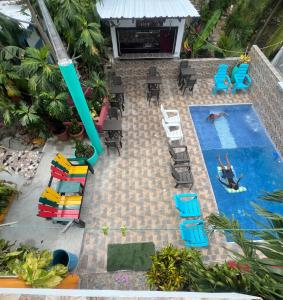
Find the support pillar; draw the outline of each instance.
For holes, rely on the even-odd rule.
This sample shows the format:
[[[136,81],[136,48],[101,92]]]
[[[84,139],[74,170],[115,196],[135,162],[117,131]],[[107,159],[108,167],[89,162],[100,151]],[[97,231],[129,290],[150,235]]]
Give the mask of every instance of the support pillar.
[[[58,62],[60,70],[73,100],[82,122],[85,128],[87,134],[90,140],[92,145],[96,150],[99,155],[103,152],[103,147],[102,147],[99,135],[96,129],[92,118],[83,92],[76,71],[72,62],[72,60],[69,59]]]

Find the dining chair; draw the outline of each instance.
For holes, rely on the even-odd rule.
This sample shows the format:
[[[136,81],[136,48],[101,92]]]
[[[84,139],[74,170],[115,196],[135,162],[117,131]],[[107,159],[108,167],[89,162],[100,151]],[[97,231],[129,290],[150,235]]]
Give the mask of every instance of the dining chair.
[[[182,186],[187,186],[189,190],[193,187],[194,181],[193,176],[191,171],[191,167],[187,165],[177,166],[170,165],[171,169],[171,174],[173,178],[174,178],[176,182],[175,187],[176,188],[181,185]]]
[[[187,146],[183,145],[178,146],[174,146],[169,143],[168,144],[169,152],[174,162],[174,165],[188,164],[190,163],[190,159],[189,154],[187,150]]]
[[[147,94],[147,99],[149,106],[153,97],[154,98],[156,99],[156,105],[159,105],[159,95],[160,91],[159,88],[150,88],[152,89],[148,89]]]
[[[108,113],[109,119],[116,118],[118,121],[119,117],[119,109],[116,107],[110,107]]]
[[[109,149],[112,148],[116,149],[118,153],[119,157],[120,155],[120,150],[122,147],[122,145],[121,136],[118,135],[114,137],[115,136],[107,136],[107,134],[104,138],[104,142],[107,148],[107,153],[109,156]]]

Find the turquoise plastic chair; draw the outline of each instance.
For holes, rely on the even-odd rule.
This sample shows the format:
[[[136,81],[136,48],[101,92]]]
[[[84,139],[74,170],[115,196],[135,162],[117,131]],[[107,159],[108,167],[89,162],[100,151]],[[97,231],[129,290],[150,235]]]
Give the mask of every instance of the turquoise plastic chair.
[[[214,80],[213,95],[214,95],[219,91],[223,91],[227,92],[229,90],[231,83],[231,81],[228,75],[220,74],[214,76]]]
[[[234,77],[235,78],[235,82],[233,86],[232,93],[233,94],[235,94],[237,90],[243,90],[247,91],[250,86],[251,86],[252,82],[252,80],[248,74],[239,73],[237,72]]]
[[[227,75],[227,73],[229,66],[226,64],[220,64],[218,67],[217,73],[214,75],[218,75],[222,74]]]
[[[183,218],[190,217],[197,217],[201,216],[200,206],[197,194],[193,193],[189,194],[175,194],[173,198],[174,198],[175,206],[180,212],[180,217],[185,217]]]
[[[231,79],[234,84],[235,80],[235,76],[236,74],[240,74],[244,75],[247,74],[249,68],[249,64],[240,64],[239,66],[235,66],[232,71],[231,78]]]
[[[187,220],[183,221],[180,225],[180,230],[182,239],[185,241],[185,246],[188,247],[207,247],[209,244],[208,237],[204,227],[204,221],[200,219],[196,220]]]

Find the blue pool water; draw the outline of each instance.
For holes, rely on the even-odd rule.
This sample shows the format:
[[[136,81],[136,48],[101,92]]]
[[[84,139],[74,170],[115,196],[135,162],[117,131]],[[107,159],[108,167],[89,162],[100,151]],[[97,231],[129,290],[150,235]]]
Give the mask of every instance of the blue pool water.
[[[273,191],[279,189],[283,189],[283,163],[260,120],[252,106],[248,104],[241,105],[201,106],[191,106],[189,107],[196,130],[218,206],[219,212],[223,213],[230,218],[234,216],[238,221],[243,229],[257,229],[261,226],[256,224],[254,220],[263,222],[263,219],[256,214],[251,202],[252,201],[262,206],[270,211],[283,214],[283,205],[257,199],[266,191]],[[241,181],[241,185],[247,188],[247,192],[229,194],[216,178],[217,174],[217,161],[216,157],[220,155],[223,163],[226,164],[225,159],[226,152],[228,154],[237,176],[244,175]],[[221,111],[226,112],[229,116],[219,118],[213,123],[206,120],[207,116],[211,113],[216,113]]]

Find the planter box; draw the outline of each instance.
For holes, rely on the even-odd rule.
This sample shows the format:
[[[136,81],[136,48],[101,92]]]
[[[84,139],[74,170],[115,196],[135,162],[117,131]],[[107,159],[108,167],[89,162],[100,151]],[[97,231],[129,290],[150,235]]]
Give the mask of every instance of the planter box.
[[[93,90],[91,87],[82,86],[82,89],[84,93],[85,97],[91,97]],[[74,103],[71,96],[69,95],[66,100],[67,104],[71,107],[75,106],[74,105]]]
[[[27,285],[26,285],[24,281],[15,277],[11,277],[7,276],[8,277],[0,277],[0,288],[31,288],[31,286]],[[68,274],[58,286],[56,286],[56,289],[78,289],[79,287],[79,276],[76,274]]]
[[[9,199],[9,203],[7,207],[1,212],[3,213],[0,213],[0,223],[1,225],[4,221],[7,214],[9,210],[16,195],[14,192],[10,197]]]
[[[104,103],[101,109],[101,111],[99,117],[94,120],[94,124],[98,132],[102,132],[103,126],[106,119],[108,115],[108,112],[110,107],[110,103],[108,101]],[[66,121],[62,123],[66,126],[72,125],[71,124],[71,122],[67,121]],[[79,122],[79,124],[83,125],[82,122]]]
[[[95,127],[97,128],[98,132],[102,132],[104,123],[108,115],[109,110],[110,106],[110,104],[108,101],[104,103],[101,109],[100,116],[99,114],[99,119],[94,121]]]

